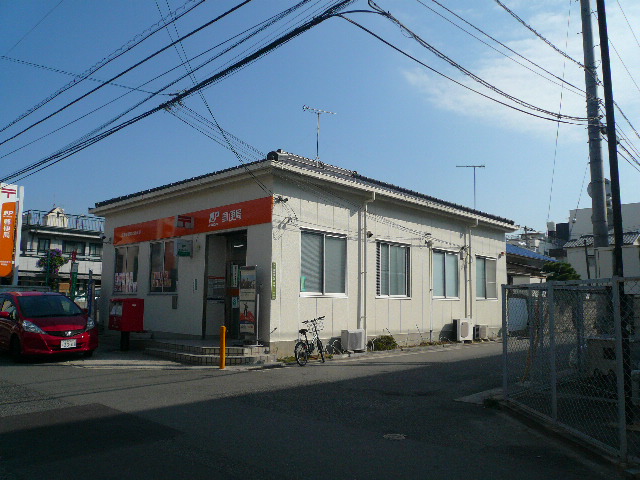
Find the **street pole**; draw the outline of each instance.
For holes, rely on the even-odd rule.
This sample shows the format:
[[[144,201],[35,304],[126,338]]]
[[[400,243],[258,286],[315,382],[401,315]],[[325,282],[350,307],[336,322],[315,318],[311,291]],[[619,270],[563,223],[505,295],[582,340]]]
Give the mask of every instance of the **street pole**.
[[[609,246],[606,204],[606,195],[601,144],[601,125],[599,113],[598,92],[594,51],[590,0],[581,0],[581,10],[585,75],[586,99],[587,116],[589,120],[588,129],[590,168],[591,179],[590,188],[590,195],[592,199],[592,224],[594,240],[594,247],[605,247]]]
[[[624,278],[624,273],[622,253],[623,236],[617,145],[612,85],[605,4],[603,0],[596,0],[599,30],[603,79],[603,87],[605,99],[606,121],[610,170],[614,232],[614,282]],[[620,324],[622,351],[623,383],[625,418],[627,424],[633,423],[632,386],[629,318],[632,314],[629,303],[624,293],[620,293]],[[624,287],[618,291],[624,292]]]

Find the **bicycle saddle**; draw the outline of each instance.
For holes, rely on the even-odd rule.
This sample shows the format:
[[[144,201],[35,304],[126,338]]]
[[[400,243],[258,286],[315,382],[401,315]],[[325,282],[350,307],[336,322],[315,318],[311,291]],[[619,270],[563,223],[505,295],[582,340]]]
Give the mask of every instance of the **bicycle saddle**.
[[[304,335],[305,334],[308,332],[308,329],[301,329],[300,328],[299,333]]]

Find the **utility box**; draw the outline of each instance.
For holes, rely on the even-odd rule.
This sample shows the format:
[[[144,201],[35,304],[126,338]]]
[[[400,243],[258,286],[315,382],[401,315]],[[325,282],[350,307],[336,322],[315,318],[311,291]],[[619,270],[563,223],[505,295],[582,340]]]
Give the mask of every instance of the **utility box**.
[[[354,330],[341,330],[341,343],[343,350],[352,351],[363,351],[366,349],[365,340],[365,333],[364,329],[358,329]]]
[[[139,298],[115,298],[111,299],[109,313],[109,329],[124,332],[144,332],[144,300]]]

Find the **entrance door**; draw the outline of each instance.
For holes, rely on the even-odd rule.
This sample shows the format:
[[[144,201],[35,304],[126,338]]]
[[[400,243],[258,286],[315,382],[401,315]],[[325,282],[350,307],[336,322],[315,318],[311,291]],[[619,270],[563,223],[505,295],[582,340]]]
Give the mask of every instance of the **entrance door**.
[[[216,235],[208,235],[207,242],[205,278],[206,292],[202,331],[202,336],[218,336],[222,325],[226,325],[229,338],[239,339],[239,305],[238,298],[239,292],[238,283],[239,267],[246,265],[246,248],[247,238],[246,231]]]
[[[247,238],[246,231],[227,235],[226,256],[227,288],[227,293],[225,301],[225,324],[228,330],[230,338],[239,339],[240,335],[239,327],[240,319],[239,284],[239,268],[246,265]]]

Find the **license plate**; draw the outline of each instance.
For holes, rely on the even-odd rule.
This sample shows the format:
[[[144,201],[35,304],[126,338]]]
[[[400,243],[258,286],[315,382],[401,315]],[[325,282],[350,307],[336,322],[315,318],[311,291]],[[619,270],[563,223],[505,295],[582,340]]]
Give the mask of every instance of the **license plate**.
[[[76,339],[69,339],[67,340],[61,340],[61,346],[60,344],[61,349],[70,348],[75,348],[76,346]]]

